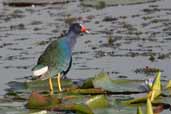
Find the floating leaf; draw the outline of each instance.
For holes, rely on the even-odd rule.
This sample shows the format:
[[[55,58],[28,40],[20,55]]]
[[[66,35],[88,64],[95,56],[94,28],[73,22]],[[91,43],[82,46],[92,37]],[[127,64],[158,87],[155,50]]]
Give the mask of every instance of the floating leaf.
[[[99,88],[103,89],[107,91],[114,92],[123,92],[127,93],[132,92],[141,92],[145,91],[138,88],[140,84],[141,83],[137,83],[141,81],[135,81],[131,80],[133,81],[125,80],[111,80],[107,74],[102,72],[102,73],[99,74],[92,80],[94,88]]]
[[[146,97],[137,98],[126,101],[123,101],[122,103],[127,105],[134,104],[145,103],[145,102],[147,98],[147,96],[144,96]]]
[[[83,94],[87,95],[92,94],[90,95],[97,94],[104,94],[107,92],[104,90],[99,88],[85,89],[76,89],[70,88],[72,89],[64,89],[66,90],[63,92],[67,92],[69,94],[81,94],[85,95]]]
[[[56,111],[74,111],[78,113],[79,114],[93,114],[92,110],[86,105],[84,104],[60,104],[60,105],[53,107],[49,108],[49,110]]]
[[[90,78],[86,80],[85,80],[82,86],[81,87],[82,89],[93,88],[94,88],[92,80],[95,78]]]
[[[93,83],[94,88],[102,88],[102,89],[110,91],[114,89],[114,88],[113,84],[111,80],[107,74],[102,72],[102,73],[99,74],[94,78]]]
[[[86,103],[91,109],[104,108],[109,106],[109,102],[107,98],[105,98],[107,97],[103,95],[100,95],[96,96],[88,100]]]
[[[29,82],[25,82],[27,86],[27,89],[38,91],[49,91],[49,89],[48,80],[36,80]],[[61,83],[63,88],[72,87],[74,86],[72,82],[72,80],[61,80]],[[57,82],[56,78],[54,78],[52,79],[54,90],[58,90],[55,88],[58,88],[57,83]]]
[[[131,107],[128,108],[124,107],[120,108],[122,107],[118,107],[118,109],[115,109],[112,107],[108,108],[104,108],[93,111],[95,114],[135,114],[135,110],[136,112],[135,108],[129,108]]]
[[[36,92],[32,92],[31,96],[29,97],[28,102],[26,106],[28,107],[26,108],[33,109],[45,109],[49,107],[55,106],[59,104],[61,102],[57,97],[51,96],[47,97],[49,96],[43,96],[39,94]]]
[[[29,114],[47,114],[47,111],[46,110],[42,110],[42,111],[31,113]]]
[[[84,104],[61,104],[61,100],[54,96],[43,96],[35,92],[34,91],[30,97],[29,96],[28,103],[26,105],[27,108],[32,109],[46,110],[57,111],[66,111],[64,110],[74,111],[78,112],[82,114],[93,114],[92,110],[86,105]]]

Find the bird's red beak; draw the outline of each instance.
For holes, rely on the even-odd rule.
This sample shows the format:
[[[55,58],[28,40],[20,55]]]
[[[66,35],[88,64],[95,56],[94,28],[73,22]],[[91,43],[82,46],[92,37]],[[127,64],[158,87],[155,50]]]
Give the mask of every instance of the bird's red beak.
[[[90,33],[84,25],[81,25],[81,32]]]

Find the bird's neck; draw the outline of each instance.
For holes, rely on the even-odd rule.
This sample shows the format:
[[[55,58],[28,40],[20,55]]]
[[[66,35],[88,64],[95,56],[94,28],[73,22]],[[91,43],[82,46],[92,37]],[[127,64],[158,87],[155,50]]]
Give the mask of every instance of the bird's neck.
[[[67,39],[69,43],[71,48],[73,49],[76,43],[76,39],[78,35],[75,33],[71,31],[67,34]]]

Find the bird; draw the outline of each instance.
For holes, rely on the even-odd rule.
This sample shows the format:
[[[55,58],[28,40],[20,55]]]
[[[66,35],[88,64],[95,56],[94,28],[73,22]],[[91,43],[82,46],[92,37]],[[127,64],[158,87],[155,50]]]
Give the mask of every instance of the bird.
[[[54,89],[53,88],[52,77],[57,77],[57,79],[58,91],[61,92],[62,91],[61,84],[61,75],[65,77],[69,70],[70,70],[72,63],[72,51],[76,43],[77,39],[77,38],[80,34],[81,33],[89,33],[89,32],[86,27],[82,24],[78,23],[74,23],[70,25],[68,32],[59,38],[53,41],[49,44],[45,50],[40,56],[38,59],[37,64],[32,68],[33,76],[34,77],[38,79],[43,80],[48,79],[50,95],[54,95],[53,94]]]

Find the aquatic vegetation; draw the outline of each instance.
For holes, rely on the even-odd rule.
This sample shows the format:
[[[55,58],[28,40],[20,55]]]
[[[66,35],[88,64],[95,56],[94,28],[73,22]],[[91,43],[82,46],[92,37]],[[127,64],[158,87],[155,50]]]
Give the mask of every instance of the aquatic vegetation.
[[[86,103],[88,106],[89,107],[92,109],[105,108],[110,106],[109,100],[108,100],[106,96],[102,95],[98,95],[96,96],[95,96],[91,98],[87,101],[86,102]]]
[[[108,44],[111,45],[113,44],[113,40],[111,35],[109,35],[108,40]]]
[[[103,21],[105,22],[109,22],[119,20],[117,18],[109,16],[105,16],[107,17],[104,17]]]
[[[13,96],[13,98],[19,98],[27,102],[26,107],[29,109],[44,110],[58,112],[64,112],[69,111],[84,114],[96,114],[96,111],[103,109],[104,110],[108,109],[110,107],[115,107],[115,110],[112,110],[112,113],[116,113],[118,111],[123,114],[129,114],[125,112],[127,111],[131,111],[131,113],[134,109],[134,113],[137,109],[137,114],[141,114],[145,111],[140,110],[142,109],[139,107],[144,105],[141,103],[146,103],[147,107],[146,106],[146,114],[153,114],[152,111],[153,104],[155,108],[155,111],[159,110],[158,106],[167,106],[166,102],[160,100],[158,103],[158,97],[159,95],[161,100],[161,92],[160,73],[159,71],[152,86],[150,92],[146,93],[140,90],[138,87],[143,81],[133,80],[128,80],[124,79],[120,80],[112,80],[106,73],[102,72],[97,75],[93,78],[83,81],[83,82],[82,86],[78,85],[71,80],[62,80],[64,85],[63,84],[64,89],[61,93],[58,92],[53,95],[48,96],[48,91],[44,91],[49,89],[48,88],[48,84],[46,82],[47,80],[42,81],[38,80],[17,84],[16,82],[11,83],[12,87],[15,92],[12,92],[8,93],[8,96]],[[22,90],[33,91],[29,97],[30,98],[24,98]],[[143,94],[147,94],[143,97],[139,98],[133,98],[128,95]],[[118,110],[117,108],[118,106],[123,108]],[[18,89],[18,90],[14,88],[16,84]],[[116,96],[121,95],[121,98]],[[166,109],[160,110],[162,111],[169,108],[164,108]],[[130,106],[135,108],[129,108]],[[19,88],[21,85],[20,90]],[[163,105],[160,104],[163,103]],[[136,88],[138,89],[133,89]],[[151,103],[152,100],[152,105]]]
[[[59,104],[61,102],[60,99],[57,98],[53,96],[48,97],[44,96],[41,95],[35,92],[32,92],[31,96],[29,97],[28,102],[26,105],[27,108],[32,109],[32,108],[35,109],[47,109],[49,107],[55,106]]]
[[[141,107],[139,105],[137,108],[137,114],[143,114],[142,111]]]
[[[155,62],[155,58],[154,55],[151,55],[149,58],[149,60],[153,62],[154,60]]]
[[[138,68],[134,71],[137,73],[141,73],[150,74],[158,72],[158,71],[163,72],[163,70],[158,68],[154,68],[149,66],[147,66],[143,68]]]
[[[153,114],[152,104],[151,103],[150,99],[147,99],[147,101],[146,105],[147,103],[146,108],[146,114]]]
[[[99,1],[97,7],[96,5],[96,9],[102,9],[106,7],[106,2],[104,1]]]

